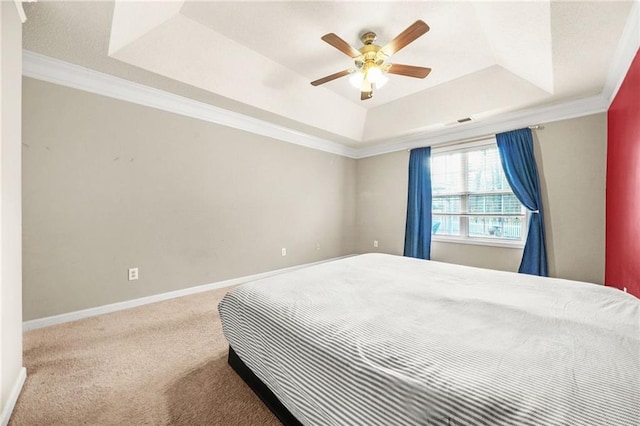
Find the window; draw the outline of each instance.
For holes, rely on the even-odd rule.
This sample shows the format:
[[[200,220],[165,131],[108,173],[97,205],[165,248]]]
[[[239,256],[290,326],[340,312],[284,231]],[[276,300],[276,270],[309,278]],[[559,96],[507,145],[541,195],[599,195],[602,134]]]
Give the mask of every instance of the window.
[[[432,233],[435,240],[498,245],[522,245],[526,235],[526,211],[512,191],[503,172],[495,139],[491,139],[475,143],[442,148],[433,150],[431,172],[433,199],[432,208],[433,220]]]

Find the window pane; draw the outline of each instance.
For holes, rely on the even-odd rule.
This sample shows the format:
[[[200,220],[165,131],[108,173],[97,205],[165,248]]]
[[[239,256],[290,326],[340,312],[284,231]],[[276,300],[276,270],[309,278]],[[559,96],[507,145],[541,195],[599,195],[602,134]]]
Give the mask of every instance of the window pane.
[[[463,188],[462,181],[462,153],[451,153],[449,154],[443,154],[432,157],[431,171],[432,185],[432,190],[434,194],[443,193],[450,193],[461,192]]]
[[[454,196],[434,196],[432,199],[432,210],[434,214],[441,213],[461,213],[461,196]]]
[[[522,218],[507,217],[505,218],[499,217],[469,217],[469,236],[472,237],[495,238],[521,240],[522,226]]]
[[[471,213],[502,214],[523,214],[523,207],[515,195],[511,193],[511,194],[474,195],[469,195],[468,204],[468,212]]]
[[[485,145],[463,146],[453,151],[436,152],[432,157],[432,196],[433,222],[432,235],[455,236],[459,239],[476,238],[511,240],[523,240],[522,230],[525,217],[525,210],[511,190],[503,171],[496,143]]]
[[[460,235],[460,224],[461,216],[444,216],[434,215],[432,218],[432,234],[437,235]]]
[[[497,147],[487,147],[467,153],[468,163],[467,175],[469,192],[479,192],[490,191],[511,190],[507,181],[502,168]]]

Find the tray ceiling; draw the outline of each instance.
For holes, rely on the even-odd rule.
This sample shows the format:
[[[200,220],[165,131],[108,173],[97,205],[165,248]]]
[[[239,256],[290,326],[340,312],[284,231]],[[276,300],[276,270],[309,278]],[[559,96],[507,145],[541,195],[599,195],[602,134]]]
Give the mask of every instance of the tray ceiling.
[[[245,112],[255,116],[264,111],[269,120],[333,135],[336,141],[359,147],[419,132],[441,129],[467,116],[477,122],[504,113],[591,96],[602,91],[633,2],[530,1],[318,2],[231,1],[132,2],[119,1],[87,3],[74,6],[39,2],[26,9],[37,17],[25,37],[26,48],[63,59],[88,57],[81,64],[107,73],[116,61],[229,100],[233,109],[246,104]],[[392,57],[392,62],[430,67],[434,70],[424,80],[391,75],[386,86],[377,91],[372,100],[360,101],[358,92],[345,77],[314,88],[309,81],[352,67],[352,60],[321,40],[321,36],[332,31],[355,47],[360,47],[359,35],[368,29],[377,32],[379,45],[385,44],[417,19],[425,20],[432,30]],[[88,46],[79,43],[75,55],[69,52],[74,49],[38,24],[38,17],[58,20],[79,39],[94,31],[105,35],[105,42]],[[92,14],[92,7],[100,11],[99,18]]]

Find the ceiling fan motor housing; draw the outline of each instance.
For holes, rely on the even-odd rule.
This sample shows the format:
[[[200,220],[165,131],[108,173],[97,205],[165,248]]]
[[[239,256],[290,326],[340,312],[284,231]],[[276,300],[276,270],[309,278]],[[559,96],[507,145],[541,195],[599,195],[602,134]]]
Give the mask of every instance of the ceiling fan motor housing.
[[[367,31],[360,36],[360,39],[364,45],[370,45],[374,43],[377,37],[375,33],[371,31]]]
[[[380,46],[373,44],[366,44],[358,50],[363,54],[361,56],[354,58],[355,65],[357,69],[361,69],[364,65],[371,66],[376,65],[380,67],[387,57],[382,51]]]

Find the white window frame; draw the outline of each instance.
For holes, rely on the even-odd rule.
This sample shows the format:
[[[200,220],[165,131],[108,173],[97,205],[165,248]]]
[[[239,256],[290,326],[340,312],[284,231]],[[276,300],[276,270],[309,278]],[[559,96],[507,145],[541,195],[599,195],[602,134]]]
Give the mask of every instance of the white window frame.
[[[515,248],[523,248],[525,244],[528,231],[529,216],[530,214],[529,210],[525,208],[525,212],[522,218],[522,240],[514,240],[495,238],[490,238],[472,237],[468,236],[468,220],[461,220],[460,230],[462,235],[458,236],[450,235],[432,235],[432,241],[439,242],[489,246]],[[459,152],[472,151],[478,148],[491,145],[498,146],[495,137],[491,137],[471,142],[467,142],[439,147],[432,147],[431,156],[449,152]],[[464,211],[466,207],[467,196],[473,193],[464,192],[461,201],[461,210]],[[465,176],[462,180],[465,186],[468,184]],[[463,216],[470,217],[475,215],[464,214],[454,216]],[[461,173],[465,173],[467,169],[466,164]],[[476,215],[479,216],[491,216],[491,213],[486,215]],[[443,194],[433,194],[432,196],[445,195]]]

